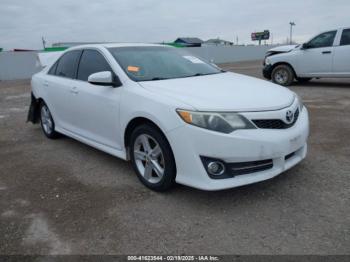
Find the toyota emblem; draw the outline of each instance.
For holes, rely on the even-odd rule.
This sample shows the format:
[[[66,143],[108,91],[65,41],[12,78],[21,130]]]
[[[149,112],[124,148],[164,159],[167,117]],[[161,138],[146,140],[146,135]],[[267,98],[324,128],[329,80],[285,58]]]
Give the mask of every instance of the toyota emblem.
[[[290,110],[289,109],[286,113],[286,121],[289,123],[293,122],[294,118],[294,113]]]

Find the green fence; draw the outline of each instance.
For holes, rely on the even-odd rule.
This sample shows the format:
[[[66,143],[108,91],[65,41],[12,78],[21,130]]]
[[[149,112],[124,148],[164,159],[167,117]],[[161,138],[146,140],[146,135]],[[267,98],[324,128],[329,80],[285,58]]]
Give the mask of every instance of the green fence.
[[[171,42],[169,43],[165,43],[163,44],[175,47],[180,48],[184,47],[185,46],[177,43]]]
[[[49,52],[63,51],[67,49],[69,47],[48,47],[44,49],[44,51]]]

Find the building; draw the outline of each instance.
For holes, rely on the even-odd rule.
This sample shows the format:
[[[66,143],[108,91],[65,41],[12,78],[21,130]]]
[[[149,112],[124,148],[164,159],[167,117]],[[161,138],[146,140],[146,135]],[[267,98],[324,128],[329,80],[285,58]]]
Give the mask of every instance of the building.
[[[203,41],[201,39],[194,37],[180,37],[175,40],[174,43],[177,44],[187,47],[200,47],[202,45]]]
[[[209,45],[233,45],[233,42],[232,42],[225,40],[217,38],[215,39],[210,39],[204,42],[204,44]]]

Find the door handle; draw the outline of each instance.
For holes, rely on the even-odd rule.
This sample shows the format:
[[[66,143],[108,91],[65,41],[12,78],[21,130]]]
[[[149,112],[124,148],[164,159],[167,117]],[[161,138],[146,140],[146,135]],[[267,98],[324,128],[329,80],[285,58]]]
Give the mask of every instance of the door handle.
[[[331,54],[333,52],[329,51],[323,51],[322,54]]]
[[[49,85],[48,81],[44,81],[43,85],[47,87],[48,85],[49,87]]]
[[[77,89],[77,87],[72,87],[70,91],[70,92],[74,94],[78,94],[79,92]]]

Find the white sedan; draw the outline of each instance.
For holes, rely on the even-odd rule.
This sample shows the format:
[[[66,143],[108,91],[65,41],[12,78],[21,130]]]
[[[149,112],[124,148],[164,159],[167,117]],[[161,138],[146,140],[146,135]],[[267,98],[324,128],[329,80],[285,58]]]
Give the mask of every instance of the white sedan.
[[[32,77],[32,100],[27,119],[34,123],[40,122],[44,133],[49,138],[57,138],[61,133],[120,158],[131,161],[134,169],[142,183],[151,189],[161,191],[170,188],[175,182],[205,190],[219,190],[245,185],[272,178],[300,162],[306,155],[309,129],[308,112],[299,97],[288,89],[262,80],[225,71],[177,48],[159,45],[143,44],[101,44],[74,47],[69,49],[53,63]]]

